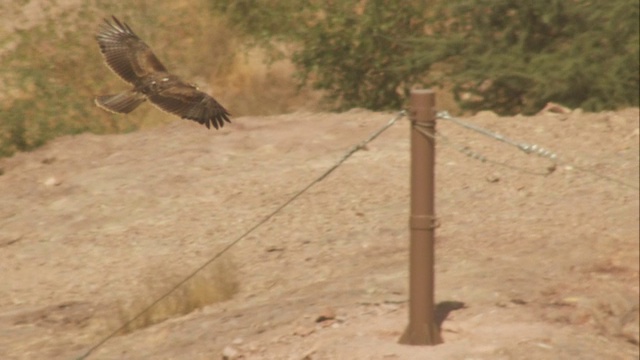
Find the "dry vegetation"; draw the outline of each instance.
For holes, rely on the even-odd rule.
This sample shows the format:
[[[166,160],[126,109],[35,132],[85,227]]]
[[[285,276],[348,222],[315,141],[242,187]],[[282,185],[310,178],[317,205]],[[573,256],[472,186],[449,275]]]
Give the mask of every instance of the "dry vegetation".
[[[309,110],[317,109],[318,94],[306,89],[297,89],[292,66],[286,59],[267,63],[264,52],[254,48],[247,48],[222,19],[213,15],[206,0],[186,1],[138,1],[134,3],[64,0],[52,5],[45,1],[34,0],[20,4],[15,3],[0,5],[2,13],[11,14],[10,19],[1,30],[0,55],[0,106],[6,114],[0,127],[0,156],[9,155],[17,150],[30,150],[61,134],[78,133],[88,131],[96,133],[113,133],[126,132],[167,122],[173,119],[150,106],[143,106],[128,116],[109,114],[96,108],[91,101],[95,95],[119,91],[126,86],[103,63],[94,40],[95,29],[102,19],[113,14],[129,23],[139,36],[146,41],[169,69],[189,81],[196,83],[221,101],[234,116],[276,114],[302,109]]]
[[[113,319],[113,323],[108,326],[114,331],[122,327],[120,334],[124,334],[156,324],[176,316],[184,315],[213,303],[230,299],[238,291],[239,285],[237,277],[237,270],[233,262],[224,257],[208,266],[184,283],[184,276],[170,275],[161,265],[138,276],[141,283],[131,294],[135,297],[128,299],[121,299],[118,311],[119,317]],[[173,284],[181,284],[175,291],[168,293],[167,287]],[[151,302],[162,298],[162,300],[156,303]],[[168,294],[165,298],[161,296]]]

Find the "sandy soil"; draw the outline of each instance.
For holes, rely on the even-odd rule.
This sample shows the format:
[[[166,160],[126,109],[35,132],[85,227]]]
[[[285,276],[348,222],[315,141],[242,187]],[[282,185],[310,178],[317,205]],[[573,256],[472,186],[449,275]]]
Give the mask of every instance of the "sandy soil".
[[[466,307],[450,312],[442,326],[443,344],[433,347],[404,346],[396,343],[407,323],[409,125],[404,119],[226,254],[241,287],[234,298],[107,341],[88,358],[95,359],[218,359],[223,357],[253,359],[628,359],[639,357],[638,299],[639,285],[638,108],[615,112],[502,118],[484,112],[468,120],[508,135],[555,150],[564,162],[549,176],[537,176],[470,159],[442,142],[438,143],[437,210],[441,225],[437,232],[437,301],[463,301]],[[136,299],[150,302],[329,168],[345,151],[385,123],[393,115],[355,110],[341,114],[302,113],[269,117],[243,117],[217,133],[180,119],[161,128],[121,135],[101,136],[86,134],[61,138],[38,150],[0,160],[0,352],[3,359],[73,359],[91,347],[119,323],[118,304]],[[456,143],[469,146],[489,158],[534,171],[543,171],[550,163],[441,121],[438,128]],[[630,187],[593,175],[602,174],[631,183]],[[321,314],[331,319],[316,323]]]

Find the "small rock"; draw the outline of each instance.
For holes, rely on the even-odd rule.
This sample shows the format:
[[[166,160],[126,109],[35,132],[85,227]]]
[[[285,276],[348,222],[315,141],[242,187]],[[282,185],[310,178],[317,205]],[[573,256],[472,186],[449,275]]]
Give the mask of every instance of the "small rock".
[[[60,179],[53,177],[51,177],[46,180],[45,179],[44,185],[49,187],[56,186],[60,185],[62,181]]]
[[[238,359],[240,354],[239,355],[239,351],[234,348],[230,346],[227,346],[223,349],[222,354],[222,359],[225,360],[229,360]]]
[[[239,345],[243,343],[243,339],[241,338],[235,338],[232,342],[233,345]]]
[[[535,345],[541,348],[546,349],[552,349],[554,348],[550,345],[542,342],[537,342],[539,343],[535,343]]]
[[[331,327],[332,325],[336,323],[335,320],[328,320],[320,323],[318,323],[317,327],[318,329],[323,328]]]
[[[500,181],[500,177],[498,175],[494,174],[486,176],[486,180],[490,183],[496,183]]]
[[[318,323],[326,321],[335,319],[336,315],[335,310],[330,307],[326,307],[320,314],[316,319],[315,321]]]
[[[546,105],[538,114],[548,113],[567,114],[571,113],[571,109],[569,108],[556,103],[550,102],[546,104]]]
[[[388,313],[389,312],[393,312],[399,310],[400,306],[399,304],[391,302],[386,302],[386,301],[380,305],[380,308],[384,310]]]
[[[302,360],[311,360],[313,359],[312,355],[316,352],[316,349],[314,348],[307,351],[301,356],[299,358]]]
[[[285,250],[285,248],[283,247],[273,246],[269,246],[268,248],[267,246],[266,252],[281,252]]]
[[[41,160],[43,161],[40,161],[44,164],[52,164],[54,161],[55,163],[56,157],[51,156],[53,157],[47,157]]]
[[[23,235],[19,234],[5,234],[8,236],[0,237],[0,247],[8,246],[18,242],[19,241],[23,238]]]
[[[299,327],[294,331],[294,335],[305,337],[315,332],[315,328],[313,327]]]

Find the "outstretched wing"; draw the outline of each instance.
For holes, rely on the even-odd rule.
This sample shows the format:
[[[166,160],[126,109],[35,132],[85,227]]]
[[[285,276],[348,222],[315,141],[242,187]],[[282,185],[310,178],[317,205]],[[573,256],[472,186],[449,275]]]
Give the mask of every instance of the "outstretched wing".
[[[228,111],[213,98],[207,94],[198,90],[195,86],[187,84],[177,80],[170,79],[169,83],[158,91],[147,94],[148,99],[156,106],[163,110],[176,115],[184,119],[189,119],[205,125],[208,129],[212,125],[217,129],[224,126],[224,122],[230,122]]]
[[[146,75],[156,72],[165,72],[166,69],[153,53],[149,46],[142,41],[132,30],[126,23],[120,21],[113,15],[113,23],[106,19],[100,27],[96,37],[101,51],[107,64],[115,73],[128,82],[134,84],[137,79]]]

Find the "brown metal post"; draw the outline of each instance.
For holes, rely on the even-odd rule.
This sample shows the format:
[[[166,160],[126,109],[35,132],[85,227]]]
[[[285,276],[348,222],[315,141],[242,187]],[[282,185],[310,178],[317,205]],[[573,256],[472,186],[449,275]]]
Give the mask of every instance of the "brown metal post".
[[[433,137],[426,136],[415,129],[417,123],[428,134],[435,135],[435,93],[431,90],[412,90],[411,95],[410,111],[411,129],[411,185],[410,244],[409,323],[404,333],[399,340],[400,344],[417,345],[433,345],[442,343],[439,329],[434,318],[434,236],[436,223],[434,202],[435,174],[435,141]]]

